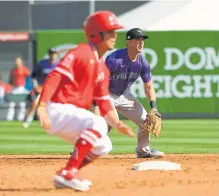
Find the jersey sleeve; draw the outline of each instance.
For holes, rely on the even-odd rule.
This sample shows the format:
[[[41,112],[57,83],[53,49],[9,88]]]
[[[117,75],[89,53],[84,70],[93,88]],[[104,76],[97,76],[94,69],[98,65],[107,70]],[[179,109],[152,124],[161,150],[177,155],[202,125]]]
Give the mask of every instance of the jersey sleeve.
[[[74,50],[70,50],[60,61],[55,69],[58,72],[66,76],[67,77],[72,81],[74,81],[74,78],[73,67],[76,61],[76,52]]]
[[[61,76],[63,75],[59,72],[54,70],[50,73],[49,73],[45,81],[40,97],[39,103],[41,102],[48,103],[51,99],[59,85],[62,79],[62,77],[66,77],[65,76]]]
[[[103,72],[99,73],[98,78],[98,82],[95,89],[94,99],[95,99],[102,115],[103,116],[105,116],[107,112],[113,109],[109,94],[109,72],[107,68],[108,67],[105,67]]]
[[[151,79],[151,74],[152,76],[151,71],[151,69],[149,64],[147,60],[143,57],[142,60],[142,64],[141,77],[144,83],[148,83]]]

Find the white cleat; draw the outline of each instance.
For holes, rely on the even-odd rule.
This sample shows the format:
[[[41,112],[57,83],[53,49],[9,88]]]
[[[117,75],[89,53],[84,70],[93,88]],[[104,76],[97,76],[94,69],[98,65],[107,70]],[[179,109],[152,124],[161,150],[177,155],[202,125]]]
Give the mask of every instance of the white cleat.
[[[91,187],[93,184],[91,181],[84,179],[81,181],[88,186]],[[56,188],[64,188],[66,187],[60,184],[56,184]],[[55,184],[55,181],[54,182]]]
[[[54,180],[54,186],[57,188],[71,188],[77,191],[80,191],[85,192],[91,189],[90,188],[90,187],[87,182],[90,182],[90,184],[93,184],[89,181],[85,182],[84,180],[81,180],[73,178],[72,180],[67,180],[63,177],[58,175],[55,175]]]
[[[137,148],[136,147],[136,152],[137,158],[163,158],[165,154],[164,153],[164,152],[159,151],[155,149],[148,150],[143,148],[142,151],[143,152],[138,152]]]
[[[82,180],[84,184],[88,185],[90,188],[93,184],[91,181],[84,179]]]

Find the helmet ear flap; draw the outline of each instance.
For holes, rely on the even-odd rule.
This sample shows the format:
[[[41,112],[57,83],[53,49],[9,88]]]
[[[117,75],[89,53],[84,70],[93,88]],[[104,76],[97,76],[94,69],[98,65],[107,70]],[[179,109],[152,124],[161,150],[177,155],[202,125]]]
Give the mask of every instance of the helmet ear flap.
[[[89,35],[90,39],[90,41],[94,44],[98,44],[102,42],[103,40],[103,36],[102,32],[96,34],[94,33],[93,35],[93,33]]]

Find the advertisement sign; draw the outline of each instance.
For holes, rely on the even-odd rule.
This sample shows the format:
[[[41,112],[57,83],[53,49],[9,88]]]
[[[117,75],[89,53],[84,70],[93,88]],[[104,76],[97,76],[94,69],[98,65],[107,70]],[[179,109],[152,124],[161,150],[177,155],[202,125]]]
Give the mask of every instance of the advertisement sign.
[[[29,41],[29,33],[25,32],[0,32],[0,42],[16,42]]]
[[[159,111],[163,113],[176,115],[181,114],[193,114],[199,116],[202,114],[206,114],[210,116],[219,112],[219,32],[209,31],[177,31],[175,32],[150,32],[146,33],[150,38],[145,41],[145,47],[143,53],[151,65],[153,82],[156,92]],[[86,41],[85,37],[82,31],[43,31],[37,33],[38,47],[38,60],[45,57],[48,48],[53,47],[58,49],[60,57],[70,48],[77,46],[78,43]],[[145,105],[146,109],[149,109],[148,101],[145,95],[142,81],[140,79],[132,86],[131,90],[142,104]],[[118,32],[118,38],[116,48],[122,48],[126,46],[125,36],[125,32]]]

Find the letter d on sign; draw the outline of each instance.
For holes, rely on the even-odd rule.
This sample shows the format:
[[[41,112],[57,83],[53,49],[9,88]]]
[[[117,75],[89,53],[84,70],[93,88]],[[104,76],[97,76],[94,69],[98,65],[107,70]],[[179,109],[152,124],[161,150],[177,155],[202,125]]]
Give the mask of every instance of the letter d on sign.
[[[166,65],[164,67],[165,70],[176,70],[180,68],[182,66],[184,62],[184,56],[183,54],[179,49],[175,48],[166,48],[164,49],[166,60]],[[177,57],[177,61],[174,65],[173,62],[173,55],[176,55]]]

